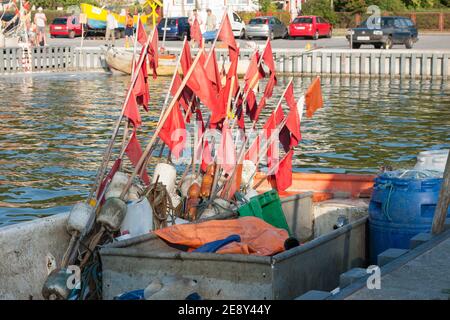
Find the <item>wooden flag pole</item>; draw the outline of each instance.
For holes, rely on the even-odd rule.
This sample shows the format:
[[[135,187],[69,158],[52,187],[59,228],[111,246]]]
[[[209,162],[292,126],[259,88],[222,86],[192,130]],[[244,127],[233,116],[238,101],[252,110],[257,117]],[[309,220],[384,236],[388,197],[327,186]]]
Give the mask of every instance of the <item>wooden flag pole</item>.
[[[138,73],[135,73],[132,79],[124,102],[119,117],[116,121],[110,140],[106,149],[105,150],[101,164],[99,168],[93,185],[87,200],[88,204],[93,200],[94,194],[97,194],[100,182],[103,178],[107,168],[107,165],[110,159],[115,140],[119,132],[120,124],[124,116],[125,110],[131,95],[134,86],[138,77]],[[141,55],[138,61],[138,69],[142,67],[143,62],[147,55]],[[148,37],[147,41],[143,49],[147,52],[149,44],[151,40],[151,37]]]
[[[433,220],[432,229],[432,234],[436,235],[441,233],[444,231],[444,227],[447,214],[450,203],[450,151],[447,160],[444,172],[444,177],[440,192],[439,198],[435,212]]]
[[[202,47],[198,53],[194,61],[189,70],[182,83],[178,89],[171,102],[165,111],[156,128],[153,134],[151,139],[142,155],[137,164],[125,187],[120,196],[121,199],[123,200],[128,192],[133,180],[141,168],[152,147],[155,142],[164,123],[167,119],[172,109],[176,104],[177,100],[194,70],[197,64],[204,49]]]

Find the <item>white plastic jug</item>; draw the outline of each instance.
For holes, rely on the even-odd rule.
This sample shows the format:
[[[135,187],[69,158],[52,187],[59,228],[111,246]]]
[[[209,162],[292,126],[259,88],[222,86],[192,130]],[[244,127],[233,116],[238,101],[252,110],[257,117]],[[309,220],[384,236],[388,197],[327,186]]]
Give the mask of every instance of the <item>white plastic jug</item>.
[[[435,150],[420,152],[417,157],[417,162],[414,168],[416,170],[429,170],[438,171],[443,173],[445,169],[446,162],[449,155],[449,149],[445,149],[443,150]]]
[[[171,194],[174,193],[175,189],[176,175],[176,171],[175,167],[169,164],[165,163],[160,163],[155,166],[154,174],[152,179],[152,183],[156,182],[158,176],[159,176],[158,181],[165,185],[166,189],[170,195]]]
[[[122,235],[128,234],[133,237],[149,233],[153,228],[153,212],[150,204],[146,197],[138,200],[131,201],[131,202],[127,204],[127,213],[122,223],[120,230]]]

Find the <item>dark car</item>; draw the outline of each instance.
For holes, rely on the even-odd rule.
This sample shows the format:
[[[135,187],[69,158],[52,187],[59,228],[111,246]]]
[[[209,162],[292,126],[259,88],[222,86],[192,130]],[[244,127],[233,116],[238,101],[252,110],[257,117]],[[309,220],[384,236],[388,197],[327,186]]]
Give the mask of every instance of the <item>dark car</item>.
[[[173,17],[169,18],[162,18],[157,26],[159,38],[162,39],[165,33],[166,39],[176,39],[183,40],[185,36],[190,40],[190,26],[188,21],[188,17]],[[166,24],[166,19],[168,20]]]
[[[414,43],[418,41],[418,31],[415,25],[409,18],[393,16],[381,17],[364,21],[359,27],[350,29],[346,37],[349,42],[352,42],[352,48],[357,49],[366,44],[374,45],[375,48],[381,48],[390,49],[393,45],[398,44],[405,45],[408,49],[412,48]]]

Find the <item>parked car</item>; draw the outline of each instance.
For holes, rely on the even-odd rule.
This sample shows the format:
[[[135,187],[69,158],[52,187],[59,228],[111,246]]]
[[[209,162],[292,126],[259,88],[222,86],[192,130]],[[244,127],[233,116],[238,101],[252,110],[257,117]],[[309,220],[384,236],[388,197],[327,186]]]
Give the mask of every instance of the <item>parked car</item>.
[[[55,37],[59,36],[73,38],[76,36],[82,36],[82,27],[79,21],[78,16],[69,16],[67,17],[59,17],[54,19],[50,26],[50,36]]]
[[[288,35],[288,29],[278,18],[270,16],[264,16],[251,19],[246,27],[246,35],[249,40],[256,37],[260,37],[273,39],[278,38],[286,38]]]
[[[159,38],[162,39],[165,31],[166,39],[176,39],[183,40],[185,36],[190,40],[190,25],[188,21],[188,17],[171,17],[169,18],[165,18],[161,19],[157,26]],[[168,20],[166,25],[166,19]]]
[[[365,20],[361,25],[356,28],[350,29],[346,37],[349,42],[352,42],[352,46],[355,50],[359,48],[364,44],[372,44],[376,48],[381,48],[390,49],[395,44],[400,44],[405,45],[408,49],[412,48],[414,43],[418,41],[418,30],[412,21],[408,18],[396,16],[391,17],[381,17],[377,19]]]
[[[302,37],[311,37],[315,40],[322,36],[329,38],[333,37],[332,36],[332,31],[333,27],[332,24],[323,18],[318,16],[300,16],[295,18],[289,26],[289,35],[291,38]]]
[[[229,11],[228,14],[230,21],[233,33],[236,39],[237,38],[244,39],[246,34],[246,25],[238,14],[232,11]]]

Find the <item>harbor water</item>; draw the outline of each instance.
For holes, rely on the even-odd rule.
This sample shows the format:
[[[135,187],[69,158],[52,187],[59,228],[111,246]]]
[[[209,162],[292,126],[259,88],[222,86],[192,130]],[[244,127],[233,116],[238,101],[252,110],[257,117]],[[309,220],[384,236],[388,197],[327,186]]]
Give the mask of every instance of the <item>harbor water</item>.
[[[129,77],[115,77],[105,74],[47,74],[0,77],[0,227],[66,211],[76,202],[86,197],[111,133],[113,124],[118,117]],[[325,104],[312,119],[303,119],[301,127],[303,138],[294,158],[294,171],[338,173],[376,173],[384,164],[398,168],[413,167],[419,151],[450,148],[450,83],[440,80],[333,78],[322,78],[322,88]],[[142,145],[148,140],[156,124],[170,79],[162,78],[150,82],[151,105],[149,113],[143,114],[143,127],[139,135]],[[273,108],[289,79],[279,76],[279,83],[267,108],[263,111],[262,124]],[[297,98],[313,80],[309,77],[293,80]]]

